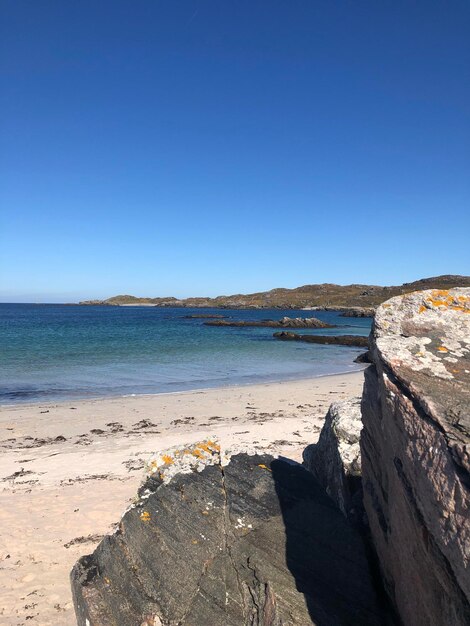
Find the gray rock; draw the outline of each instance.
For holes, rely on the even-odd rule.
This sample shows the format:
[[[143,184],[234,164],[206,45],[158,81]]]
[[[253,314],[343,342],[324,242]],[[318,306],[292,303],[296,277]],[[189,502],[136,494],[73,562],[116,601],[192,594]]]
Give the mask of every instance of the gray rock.
[[[222,320],[210,321],[203,323],[208,326],[253,327],[291,328],[333,328],[334,326],[313,317],[309,318],[294,318],[284,317],[280,320],[274,320],[268,319],[264,320],[242,321],[234,321]]]
[[[342,312],[340,316],[343,317],[355,317],[359,318],[366,317],[374,317],[375,313],[375,309],[371,307],[352,307],[354,308],[347,309]]]
[[[224,467],[217,458],[200,472],[174,473],[169,481],[159,469],[141,490],[141,499],[124,516],[116,533],[105,538],[92,555],[84,557],[73,568],[71,579],[78,626],[134,626],[155,624],[190,626],[286,626],[316,624],[327,626],[383,624],[360,537],[349,525],[309,472],[300,465],[267,456],[238,454]]]
[[[470,485],[469,442],[470,408],[470,288],[416,292],[391,299],[377,310],[371,336],[371,352],[375,366],[366,370],[362,405],[363,427],[361,442],[364,500],[373,540],[380,562],[387,591],[397,607],[403,623],[409,625],[466,625],[470,623]]]
[[[343,513],[354,523],[360,523],[362,516],[361,460],[360,453],[360,435],[362,427],[361,410],[361,398],[357,397],[350,400],[332,404],[329,409],[317,444],[312,444],[305,449],[303,454],[304,464],[307,469],[312,472],[318,481]]]
[[[292,332],[284,331],[280,331],[273,334],[274,338],[285,341],[300,341],[310,343],[329,345],[342,345],[356,347],[368,347],[368,339],[369,338],[357,335],[303,335]]]
[[[355,358],[353,362],[362,364],[363,363],[367,363],[367,364],[372,362],[371,357],[369,351],[365,351],[367,352],[362,353]]]

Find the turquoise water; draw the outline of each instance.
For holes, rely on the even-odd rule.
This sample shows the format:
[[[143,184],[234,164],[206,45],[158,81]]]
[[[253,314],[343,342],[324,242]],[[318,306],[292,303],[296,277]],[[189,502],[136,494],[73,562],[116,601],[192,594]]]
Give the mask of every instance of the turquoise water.
[[[352,371],[362,368],[352,361],[364,349],[338,346],[327,346],[278,341],[272,338],[273,328],[229,328],[204,326],[203,320],[183,318],[193,313],[221,313],[234,320],[311,316],[308,311],[278,310],[199,310],[172,308],[0,304],[0,330],[1,352],[0,375],[0,404],[155,393],[300,378]],[[332,312],[316,312],[315,316],[330,323],[339,324],[340,328],[303,331],[314,334],[350,334],[369,335],[370,319],[343,318]]]

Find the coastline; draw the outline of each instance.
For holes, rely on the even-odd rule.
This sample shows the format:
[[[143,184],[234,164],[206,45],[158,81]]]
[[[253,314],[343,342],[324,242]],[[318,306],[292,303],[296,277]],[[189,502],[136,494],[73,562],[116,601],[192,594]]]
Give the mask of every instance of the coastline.
[[[71,567],[80,556],[91,552],[104,534],[111,532],[135,494],[142,479],[145,463],[151,455],[174,445],[189,444],[210,436],[216,436],[224,448],[233,445],[252,445],[298,461],[305,446],[316,441],[331,402],[361,394],[363,381],[363,370],[306,379],[157,394],[29,404],[19,404],[0,407],[0,500],[0,584],[2,591],[0,606],[0,623],[7,625],[27,623],[45,626],[64,626],[75,622],[68,579]]]
[[[367,365],[363,364],[355,364],[354,369],[308,376],[303,376],[296,374],[292,374],[292,377],[284,376],[281,378],[272,377],[262,378],[254,382],[242,382],[238,381],[205,387],[199,387],[169,391],[159,391],[147,393],[134,393],[102,395],[90,395],[86,397],[73,396],[57,399],[52,398],[32,401],[20,401],[8,403],[0,403],[0,415],[3,409],[13,409],[16,407],[44,407],[65,405],[71,403],[78,404],[90,402],[98,402],[112,400],[116,400],[122,398],[137,398],[179,395],[211,391],[226,390],[237,388],[288,384],[299,381],[310,381],[322,378],[334,376],[343,376],[355,374],[363,372]]]

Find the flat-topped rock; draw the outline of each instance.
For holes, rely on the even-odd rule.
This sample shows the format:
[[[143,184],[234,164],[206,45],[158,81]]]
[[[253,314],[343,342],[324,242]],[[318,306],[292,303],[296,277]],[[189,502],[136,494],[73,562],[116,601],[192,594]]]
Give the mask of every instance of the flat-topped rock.
[[[295,328],[332,328],[334,325],[329,324],[314,317],[306,318],[294,318],[284,317],[280,320],[264,320],[242,321],[236,321],[218,320],[205,322],[205,325],[212,326],[251,327]]]
[[[324,625],[383,624],[360,538],[307,470],[298,464],[264,455],[237,454],[230,459],[219,451],[216,443],[207,441],[197,446],[161,455],[150,464],[151,474],[134,505],[125,513],[115,534],[105,537],[93,554],[82,558],[73,569],[71,579],[78,626],[134,626],[147,625],[236,626],[249,625],[270,626],[319,624]]]
[[[369,307],[351,307],[353,308],[346,309],[341,312],[341,317],[354,317],[358,318],[369,317],[374,317],[375,313],[375,308]]]
[[[304,335],[292,332],[284,331],[280,331],[273,334],[274,338],[285,341],[297,341],[328,345],[340,345],[356,347],[368,347],[368,338],[363,336],[355,335]]]
[[[386,588],[397,608],[404,624],[415,625],[443,624],[462,625],[470,623],[470,470],[469,455],[470,379],[470,288],[416,292],[393,298],[378,308],[372,330],[370,351],[374,365],[366,370],[362,405],[363,425],[361,443],[364,501],[373,539],[382,569]]]

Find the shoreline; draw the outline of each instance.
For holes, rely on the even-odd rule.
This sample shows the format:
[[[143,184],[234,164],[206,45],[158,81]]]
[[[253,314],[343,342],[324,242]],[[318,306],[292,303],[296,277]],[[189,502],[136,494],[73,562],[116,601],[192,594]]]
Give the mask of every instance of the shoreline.
[[[367,364],[358,364],[357,369],[330,373],[307,376],[294,376],[290,378],[273,379],[259,380],[255,382],[247,382],[231,383],[207,387],[201,387],[171,391],[165,391],[149,393],[131,393],[115,395],[109,395],[91,396],[83,397],[73,396],[66,398],[54,399],[50,399],[9,403],[0,403],[0,411],[17,407],[31,407],[38,406],[45,407],[49,405],[57,406],[72,402],[77,403],[103,401],[124,398],[133,398],[150,397],[169,396],[179,394],[187,394],[210,391],[232,389],[242,387],[288,384],[293,382],[302,381],[315,380],[335,376],[343,376],[356,374],[362,372],[366,369]]]
[[[91,553],[104,535],[113,531],[123,512],[133,499],[144,476],[145,465],[154,454],[175,445],[190,444],[214,436],[224,449],[243,446],[256,448],[300,462],[303,448],[317,441],[329,404],[358,395],[362,392],[363,370],[299,380],[241,385],[222,388],[52,403],[19,404],[0,407],[0,589],[0,623],[9,626],[24,624],[47,626],[68,626],[75,621],[69,581],[70,570],[80,556]]]

